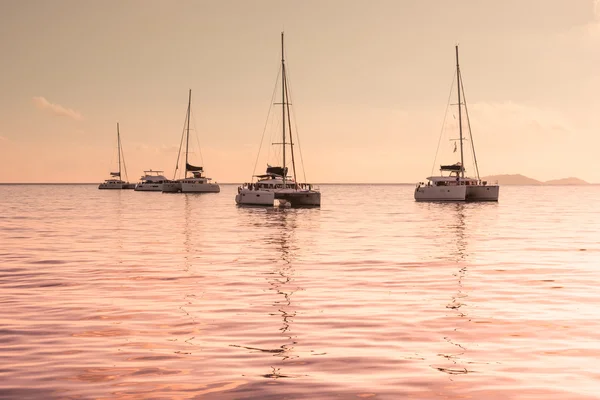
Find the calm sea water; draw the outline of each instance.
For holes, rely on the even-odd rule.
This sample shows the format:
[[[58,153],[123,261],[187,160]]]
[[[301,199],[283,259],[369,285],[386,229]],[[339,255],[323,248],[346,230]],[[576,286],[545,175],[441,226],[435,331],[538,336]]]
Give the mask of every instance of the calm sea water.
[[[0,186],[0,398],[79,399],[330,399],[585,399],[600,398],[600,269],[600,187],[502,187],[499,204],[433,204],[413,202],[411,185],[322,185],[323,204],[320,209],[277,209],[239,208],[234,205],[235,185],[224,185],[220,194],[192,195],[97,190],[95,186]]]

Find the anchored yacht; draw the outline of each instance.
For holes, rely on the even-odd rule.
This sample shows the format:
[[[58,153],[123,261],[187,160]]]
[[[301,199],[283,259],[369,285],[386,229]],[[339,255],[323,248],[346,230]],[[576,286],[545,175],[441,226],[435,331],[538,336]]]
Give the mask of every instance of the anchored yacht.
[[[297,182],[296,166],[295,162],[290,111],[289,89],[288,85],[284,53],[284,35],[282,31],[281,36],[281,99],[282,113],[282,143],[274,143],[281,146],[282,159],[280,166],[267,165],[266,173],[252,176],[258,181],[244,184],[238,187],[238,192],[235,197],[235,201],[239,205],[272,206],[277,202],[280,206],[320,206],[321,200],[321,194],[319,189],[311,184]],[[288,175],[287,158],[287,146],[289,146],[293,176]]]
[[[460,154],[460,161],[450,165],[440,165],[440,175],[427,177],[428,183],[420,182],[415,189],[414,194],[415,201],[498,201],[499,193],[499,186],[496,184],[489,184],[479,178],[479,171],[469,123],[466,102],[464,98],[464,90],[460,70],[458,54],[458,46],[456,46],[456,71],[458,102],[458,115]],[[462,106],[464,106],[466,115],[473,157],[477,178],[473,178],[465,176],[464,160],[462,110]],[[456,152],[456,143],[454,150]]]
[[[204,171],[202,166],[194,166],[188,162],[189,150],[189,138],[191,110],[191,90],[190,88],[188,106],[186,117],[185,141],[186,145],[185,150],[185,166],[183,178],[165,181],[162,186],[162,191],[174,193],[178,192],[185,193],[216,193],[220,192],[219,184],[211,182],[211,178],[203,176]],[[180,146],[175,169],[175,177],[179,166],[179,161],[182,150]],[[192,174],[188,177],[188,172]],[[182,144],[184,138],[182,137]]]
[[[163,176],[164,171],[156,171],[151,169],[143,172],[145,175],[140,178],[140,182],[135,185],[135,191],[162,191],[163,183],[168,180],[164,175]]]
[[[124,158],[121,144],[119,128],[119,123],[117,123],[117,142],[118,164],[118,172],[110,172],[111,178],[106,180],[98,186],[98,189],[134,189],[135,185],[121,179],[121,165],[123,164],[125,171],[125,175],[127,176]]]

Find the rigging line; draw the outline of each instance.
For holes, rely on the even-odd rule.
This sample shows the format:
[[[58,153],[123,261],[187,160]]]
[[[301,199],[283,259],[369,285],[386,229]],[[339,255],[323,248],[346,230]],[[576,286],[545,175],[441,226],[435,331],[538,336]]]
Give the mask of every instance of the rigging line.
[[[286,107],[288,112],[287,114],[288,124],[290,136],[290,148],[294,178],[296,185],[296,189],[298,184],[297,177],[294,156],[293,142],[291,125],[290,106],[290,100],[288,90],[287,74],[284,68],[283,79],[285,96],[287,101],[284,101],[285,105],[281,105]]]
[[[196,141],[198,148],[198,149],[200,156],[201,165],[204,166],[204,164],[202,152],[201,147],[199,141],[199,134],[197,129],[195,115],[191,114],[193,122],[194,129]]]
[[[454,84],[456,73],[456,68],[453,73],[453,77],[451,85],[450,92],[448,96],[446,111],[445,112],[441,130],[439,138],[433,165],[431,171],[430,176],[433,176],[433,173],[436,163],[442,136],[444,129],[445,123],[447,118],[448,110],[450,105],[450,101],[452,94],[452,88]]]
[[[128,182],[128,177],[126,165],[124,155],[123,146],[121,142],[120,148],[121,154],[120,156],[122,156],[124,170],[125,172],[126,181]]]
[[[111,151],[111,157],[108,166],[107,171],[108,169],[109,173],[113,173],[111,172],[114,171],[113,166],[115,160],[114,159],[114,153],[115,152]],[[119,151],[117,146],[117,154],[119,157]]]
[[[186,118],[185,118],[181,136],[177,159],[173,177],[174,181],[175,180],[177,175],[176,176],[179,166],[179,162],[181,154],[181,151],[185,134],[187,118],[187,108],[186,111]]]
[[[269,120],[269,118],[274,102],[275,95],[277,87],[277,83],[279,79],[281,72],[281,67],[280,65],[278,72],[270,103],[269,109],[263,130],[259,147],[259,149],[253,170],[252,176],[250,180],[250,183],[253,179],[254,174],[255,176],[256,167],[258,163],[263,142]]]
[[[480,176],[476,156],[474,144],[473,137],[470,124],[470,120],[467,107],[467,103],[463,84],[462,75],[460,81],[463,98],[466,117],[467,119],[467,123],[471,145],[473,158],[474,163],[478,180],[480,180]]]
[[[300,158],[304,180],[305,184],[307,182],[306,175],[306,171],[303,160],[302,150],[299,133],[297,125],[297,120],[295,108],[292,107],[293,119],[294,123],[294,127],[296,134],[296,138],[298,145],[298,149],[300,154]],[[289,92],[288,97],[290,102],[293,104],[293,94],[292,87],[290,83],[292,79],[291,80],[291,75],[289,65],[286,70],[286,74],[289,78],[287,84]],[[297,178],[295,175],[295,177],[297,183]]]

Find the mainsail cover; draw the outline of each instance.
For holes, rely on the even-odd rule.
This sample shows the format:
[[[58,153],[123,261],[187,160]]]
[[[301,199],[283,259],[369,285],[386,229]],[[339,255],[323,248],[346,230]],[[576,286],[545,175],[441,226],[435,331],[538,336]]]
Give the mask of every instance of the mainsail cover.
[[[120,177],[120,172],[111,172],[110,175],[116,177]]]
[[[188,163],[186,163],[186,171],[203,171],[203,167],[201,166],[194,166]]]

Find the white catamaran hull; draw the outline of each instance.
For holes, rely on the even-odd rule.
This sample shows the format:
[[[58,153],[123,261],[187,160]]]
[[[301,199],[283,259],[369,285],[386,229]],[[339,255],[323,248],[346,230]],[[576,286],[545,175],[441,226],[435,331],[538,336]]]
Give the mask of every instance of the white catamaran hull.
[[[214,183],[200,183],[191,181],[190,183],[186,182],[181,182],[181,193],[219,193],[220,189],[219,185]]]
[[[163,189],[163,184],[153,183],[138,183],[135,187],[134,191],[162,191]]]
[[[292,207],[305,206],[320,206],[321,200],[321,193],[316,191],[308,190],[295,190],[283,189],[285,190],[275,191],[275,198],[278,199],[285,200],[290,203]]]
[[[182,188],[181,182],[176,181],[174,182],[167,182],[163,183],[162,188],[162,192],[172,193],[176,193],[181,192]]]
[[[420,186],[415,189],[414,195],[415,201],[466,201],[467,186],[463,185],[451,186],[435,186]]]
[[[238,193],[235,197],[236,204],[241,205],[264,206],[274,206],[275,196],[274,192],[263,190],[251,190],[243,188],[245,189],[240,189]]]
[[[101,183],[98,187],[98,189],[123,189],[124,184],[120,183]]]
[[[467,189],[466,194],[466,201],[498,201],[499,195],[499,185],[473,185],[471,186],[466,186]]]

